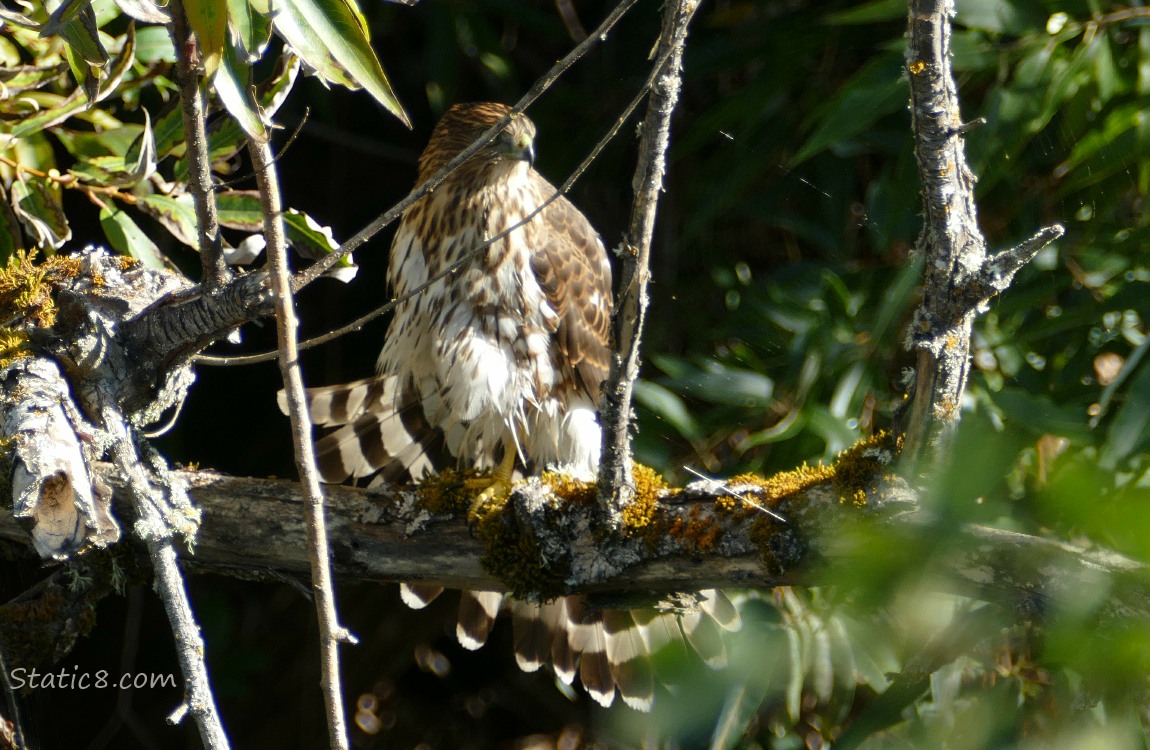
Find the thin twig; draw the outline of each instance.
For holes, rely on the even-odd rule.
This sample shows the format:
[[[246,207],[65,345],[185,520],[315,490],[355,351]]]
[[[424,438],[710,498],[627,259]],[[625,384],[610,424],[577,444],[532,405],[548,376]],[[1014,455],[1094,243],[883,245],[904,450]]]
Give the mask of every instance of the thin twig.
[[[224,750],[231,747],[219,717],[209,682],[204,655],[204,644],[188,598],[173,539],[174,532],[171,520],[162,510],[170,505],[170,499],[164,495],[164,490],[150,478],[127,430],[125,418],[118,408],[109,405],[104,407],[102,415],[104,426],[112,440],[111,453],[114,464],[126,485],[137,516],[136,532],[146,544],[154,571],[154,587],[165,608],[174,635],[177,656],[185,682],[185,696],[184,703],[196,722],[206,750]]]
[[[327,714],[330,748],[347,750],[349,744],[340,681],[339,642],[354,642],[352,636],[339,624],[335,603],[328,538],[325,522],[324,497],[320,485],[311,436],[312,427],[298,361],[298,321],[295,313],[282,219],[282,204],[277,176],[274,170],[274,157],[269,144],[252,142],[249,148],[259,187],[275,301],[281,372],[285,386],[297,467],[307,500],[307,524],[313,588],[319,625],[321,664],[321,683]]]
[[[664,7],[663,25],[656,51],[668,59],[657,70],[642,128],[638,162],[633,183],[636,191],[627,238],[624,244],[618,302],[613,319],[614,347],[609,376],[602,395],[600,409],[603,438],[599,483],[601,502],[611,515],[619,514],[634,494],[630,446],[631,402],[633,384],[638,375],[640,339],[648,301],[649,258],[659,194],[662,190],[671,119],[679,95],[682,57],[689,23],[698,5],[697,0],[668,1]]]
[[[557,80],[566,70],[595,44],[605,39],[608,32],[623,15],[635,4],[638,0],[622,0],[619,4],[590,35],[545,73],[511,109],[510,113],[421,185],[354,236],[342,244],[339,250],[330,254],[308,268],[296,274],[292,281],[294,292],[310,283],[385,227],[400,217],[404,211],[443,182],[451,173],[493,139],[513,117],[521,113]]]
[[[171,7],[172,22],[169,27],[175,50],[188,164],[189,180],[197,218],[199,251],[201,256],[202,280],[209,288],[221,288],[232,276],[224,257],[214,190],[212,185],[209,153],[205,122],[205,112],[196,60],[197,46],[187,21],[182,0],[172,0]]]

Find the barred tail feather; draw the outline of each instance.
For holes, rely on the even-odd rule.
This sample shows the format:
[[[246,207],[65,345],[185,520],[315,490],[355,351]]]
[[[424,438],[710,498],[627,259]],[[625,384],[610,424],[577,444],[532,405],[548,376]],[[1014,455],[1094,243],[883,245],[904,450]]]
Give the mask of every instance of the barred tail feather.
[[[476,650],[485,644],[503,601],[504,596],[501,592],[479,591],[462,591],[461,595],[456,632],[459,643],[468,650]]]
[[[400,583],[400,598],[410,609],[423,609],[431,603],[443,592],[444,588],[439,586],[411,583]]]
[[[628,706],[638,711],[650,711],[654,699],[654,682],[649,654],[640,632],[640,628],[630,612],[621,610],[610,610],[603,613],[606,653],[612,676],[621,697]]]
[[[306,393],[311,421],[315,426],[336,426],[350,423],[367,413],[383,411],[390,404],[394,404],[396,400],[396,378],[384,376],[374,376],[352,382],[338,385],[308,388]],[[277,402],[281,411],[287,413],[286,393],[281,389],[277,394]]]

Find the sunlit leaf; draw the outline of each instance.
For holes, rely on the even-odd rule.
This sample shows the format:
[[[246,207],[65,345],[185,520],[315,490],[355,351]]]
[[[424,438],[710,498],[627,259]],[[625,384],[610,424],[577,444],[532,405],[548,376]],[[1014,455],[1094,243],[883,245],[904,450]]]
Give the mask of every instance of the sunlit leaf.
[[[162,62],[175,63],[176,59],[175,51],[169,34],[166,27],[160,26],[146,26],[137,31],[137,45],[136,56],[139,61],[145,63]]]
[[[3,86],[7,97],[13,97],[27,90],[39,88],[60,78],[66,70],[66,64],[57,64],[44,66],[22,65],[8,67],[0,67],[0,82]]]
[[[44,180],[33,176],[13,183],[10,189],[12,206],[17,217],[34,238],[36,246],[56,250],[71,238],[72,234],[67,218],[61,205],[58,190],[53,188]]]
[[[648,409],[684,437],[693,442],[702,440],[702,433],[694,417],[681,397],[661,385],[642,378],[634,383],[634,396],[637,402]]]
[[[145,213],[160,222],[176,239],[192,248],[199,248],[197,222],[192,197],[188,195],[182,195],[177,198],[160,195],[148,195],[140,198],[137,207]]]
[[[272,24],[267,14],[258,12],[247,0],[227,0],[229,25],[233,37],[249,63],[258,60],[269,42],[272,31]]]
[[[224,52],[224,58],[213,79],[216,91],[228,112],[235,118],[247,135],[258,141],[263,141],[267,136],[265,126],[251,92],[251,65],[237,61],[235,46],[227,45]]]
[[[117,251],[141,261],[147,267],[162,270],[168,267],[156,245],[122,209],[106,206],[100,210],[99,219],[103,230],[109,242]]]
[[[263,231],[263,217],[258,191],[243,191],[229,190],[217,193],[217,204],[219,221],[222,226],[243,231],[254,232]]]
[[[197,40],[205,78],[211,79],[222,60],[227,28],[227,0],[195,0],[183,4],[189,25],[195,34]]]
[[[116,5],[128,16],[138,21],[156,24],[167,24],[171,20],[169,8],[166,3],[161,4],[146,0],[115,0]]]
[[[91,5],[91,0],[66,0],[56,8],[41,31],[41,36],[59,35],[71,49],[75,50],[90,67],[101,68],[109,62],[109,56],[99,37],[95,12]],[[46,7],[51,7],[55,4],[50,0]]]
[[[410,121],[392,90],[367,37],[361,15],[353,0],[294,0],[277,6],[279,13],[272,18],[276,29],[304,61],[330,82],[352,87],[362,86],[389,111],[410,127]]]
[[[155,171],[157,164],[157,159],[154,135],[151,126],[150,113],[144,108],[144,122],[141,133],[129,146],[125,153],[125,163],[126,171],[138,182],[146,179]]]

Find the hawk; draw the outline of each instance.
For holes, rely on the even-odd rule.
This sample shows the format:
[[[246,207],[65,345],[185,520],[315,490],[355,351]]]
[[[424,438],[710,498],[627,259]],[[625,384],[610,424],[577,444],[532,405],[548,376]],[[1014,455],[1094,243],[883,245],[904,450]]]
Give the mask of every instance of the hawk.
[[[584,215],[533,168],[535,127],[525,115],[514,115],[496,137],[402,215],[390,252],[388,280],[395,297],[404,297],[457,263],[460,268],[396,306],[374,377],[347,384],[308,390],[312,421],[336,428],[317,442],[316,452],[324,481],[339,482],[371,476],[393,482],[415,480],[448,467],[492,469],[492,492],[509,489],[513,475],[554,467],[593,481],[598,468],[601,440],[597,409],[601,384],[607,374],[612,303],[611,270],[603,241]],[[684,636],[710,664],[725,659],[720,630],[738,627],[738,611],[717,591],[701,594],[702,607],[681,617],[653,612],[592,611],[575,595],[540,605],[509,600],[496,592],[463,592],[457,634],[462,645],[472,649],[482,646],[502,605],[511,607],[517,661],[528,672],[549,662],[568,685],[578,673],[586,689],[600,704],[610,705],[617,689],[632,707],[649,709],[654,689],[644,656],[670,642],[682,643]],[[454,104],[438,122],[419,160],[420,185],[512,111],[499,103]],[[441,589],[405,584],[402,597],[411,606],[424,606]]]

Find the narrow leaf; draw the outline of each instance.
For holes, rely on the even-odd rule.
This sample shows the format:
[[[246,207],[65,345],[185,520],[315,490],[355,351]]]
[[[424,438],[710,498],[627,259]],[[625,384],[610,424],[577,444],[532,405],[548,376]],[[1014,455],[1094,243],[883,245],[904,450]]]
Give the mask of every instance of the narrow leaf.
[[[267,15],[256,11],[247,0],[227,0],[229,26],[234,40],[239,46],[248,62],[254,62],[260,59],[270,39],[271,31],[271,22]]]
[[[48,22],[40,32],[41,37],[57,35],[90,66],[98,69],[108,64],[110,58],[99,37],[95,12],[92,7],[89,0],[67,0],[54,11]]]
[[[145,180],[155,171],[157,164],[156,146],[150,120],[150,115],[147,109],[143,109],[145,121],[141,133],[131,144],[125,152],[125,161],[126,171],[135,178],[136,182]]]
[[[140,22],[158,24],[168,24],[171,20],[171,16],[166,4],[160,5],[149,0],[115,0],[116,5],[128,16]]]
[[[194,206],[190,195],[183,195],[176,198],[160,195],[149,195],[141,198],[137,205],[140,210],[160,222],[176,239],[192,248],[198,248],[198,232]]]
[[[238,61],[235,46],[228,44],[224,52],[224,58],[213,79],[217,94],[227,110],[236,120],[247,135],[259,142],[266,140],[267,136],[265,124],[262,120],[251,92],[251,66]]]
[[[194,0],[183,5],[188,22],[196,37],[203,66],[205,78],[212,78],[222,60],[227,27],[227,0]]]
[[[217,194],[218,219],[221,225],[227,228],[250,232],[263,231],[263,218],[259,195],[257,191],[225,191]]]
[[[396,97],[364,31],[362,16],[353,0],[292,0],[276,7],[280,11],[273,19],[276,29],[305,61],[331,82],[347,86],[348,78],[355,85],[362,86],[387,109],[410,128],[410,121]]]
[[[99,219],[103,230],[109,242],[117,251],[141,261],[147,267],[160,270],[166,269],[167,265],[157,246],[140,228],[127,213],[117,207],[105,207],[100,210]]]
[[[41,179],[32,177],[26,180],[14,182],[11,187],[12,206],[17,217],[34,237],[37,246],[56,250],[71,238],[72,233],[61,205],[58,192]]]

